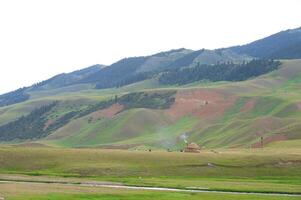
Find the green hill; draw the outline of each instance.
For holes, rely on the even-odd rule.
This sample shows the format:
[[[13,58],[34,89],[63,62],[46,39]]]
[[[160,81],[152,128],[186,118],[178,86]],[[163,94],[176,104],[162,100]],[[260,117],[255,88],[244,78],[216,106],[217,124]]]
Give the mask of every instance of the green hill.
[[[155,80],[149,80],[114,89],[96,89],[90,88],[77,91],[63,90],[55,95],[50,91],[32,91],[32,98],[28,101],[0,108],[0,120],[2,127],[23,115],[26,117],[35,112],[43,105],[48,105],[52,102],[57,101],[50,112],[46,112],[37,119],[44,118],[37,123],[43,123],[42,130],[52,127],[46,135],[32,138],[31,141],[57,146],[76,147],[130,148],[158,148],[181,149],[185,144],[181,136],[185,133],[189,142],[195,142],[206,148],[217,147],[221,148],[232,147],[258,147],[261,137],[264,137],[264,145],[285,145],[287,141],[300,141],[301,137],[301,89],[301,60],[284,60],[278,70],[249,80],[238,82],[202,82],[179,86],[170,86],[162,85]],[[9,142],[25,142],[21,140]]]
[[[193,141],[203,146],[210,147],[231,147],[240,146],[244,147],[257,146],[261,136],[265,138],[263,143],[267,144],[278,141],[301,139],[300,108],[301,90],[299,90],[301,82],[301,61],[285,61],[280,69],[267,75],[243,82],[231,82],[214,85],[187,86],[156,89],[156,91],[176,90],[175,101],[168,109],[159,110],[155,109],[133,109],[123,112],[117,113],[110,118],[103,117],[101,120],[89,123],[89,115],[83,117],[76,122],[70,123],[52,134],[42,142],[65,146],[113,146],[121,148],[131,148],[145,145],[160,148],[181,148],[185,144],[179,137],[185,132],[188,136],[188,141]],[[82,123],[81,128],[71,132],[73,125]],[[70,136],[54,137],[58,135],[63,135],[68,132]],[[153,91],[148,89],[144,92]]]
[[[152,148],[181,149],[185,146],[184,139],[197,143],[205,148],[261,147],[261,145],[270,146],[286,147],[290,144],[298,146],[301,138],[301,60],[296,59],[284,60],[279,58],[299,58],[298,47],[300,41],[300,28],[284,31],[246,45],[214,50],[203,49],[199,50],[177,49],[146,56],[124,58],[108,66],[96,65],[69,73],[60,74],[45,81],[4,94],[0,96],[0,142],[7,143],[35,142],[49,145],[69,147],[135,148],[140,149]]]

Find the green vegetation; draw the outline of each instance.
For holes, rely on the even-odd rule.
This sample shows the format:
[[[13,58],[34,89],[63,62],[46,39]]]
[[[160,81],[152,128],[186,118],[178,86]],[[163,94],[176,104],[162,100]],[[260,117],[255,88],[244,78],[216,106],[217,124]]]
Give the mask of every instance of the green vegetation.
[[[241,64],[228,63],[224,63],[212,65],[202,65],[198,64],[197,66],[193,67],[173,70],[169,70],[169,71],[162,74],[159,79],[160,83],[165,84],[178,84],[180,85],[192,83],[196,81],[204,80],[217,81],[241,81],[267,73],[273,70],[277,69],[280,63],[272,60],[253,60],[249,62]]]
[[[163,200],[172,200],[176,199],[185,200],[194,200],[203,199],[214,200],[218,199],[233,200],[251,200],[255,199],[264,200],[276,200],[280,199],[285,200],[293,200],[298,199],[301,197],[293,196],[281,196],[277,195],[273,196],[269,195],[253,194],[235,194],[213,193],[204,192],[200,193],[184,192],[157,191],[137,190],[133,190],[96,187],[89,187],[77,185],[48,184],[43,183],[1,183],[0,191],[0,195],[6,199],[11,200],[84,200],[88,199],[95,200],[136,200],[145,199],[150,200],[154,199]]]
[[[4,94],[0,95],[0,107],[9,105],[19,103],[25,101],[29,99],[30,95],[25,92],[27,88],[20,88],[20,89]]]
[[[142,200],[140,199],[151,200],[155,199],[158,200],[172,200],[176,199],[185,200],[197,200],[201,199],[212,200],[220,199],[229,200],[252,200],[255,198],[259,200],[279,200],[277,199],[286,200],[295,200],[300,198],[298,197],[286,197],[270,196],[250,195],[244,194],[246,195],[224,194],[216,194],[204,193],[200,194],[190,193],[183,193],[161,192],[136,191],[134,192],[122,191],[123,193],[115,191],[116,192],[103,192],[103,194],[98,192],[94,192],[89,194],[76,194],[56,193],[52,193],[45,195],[20,195],[13,197],[7,199],[10,200],[87,200],[85,199],[94,200]]]
[[[139,108],[165,109],[171,106],[174,101],[174,91],[165,91],[161,92],[153,92],[149,93],[141,92],[125,94],[119,98],[116,94],[114,99],[104,100],[98,103],[86,106],[82,106],[80,109],[76,109],[71,106],[68,107],[68,109],[60,108],[62,103],[55,102],[45,106],[43,106],[34,110],[27,116],[23,116],[16,120],[7,124],[0,126],[0,140],[5,141],[31,139],[37,139],[46,136],[62,127],[67,124],[73,119],[77,119],[83,117],[92,113],[99,110],[107,108],[111,106],[116,102],[124,106],[123,110]],[[60,110],[60,113],[57,113],[57,110]]]
[[[191,118],[183,118],[174,123],[171,124],[170,120],[159,110],[155,111],[148,109],[141,108],[139,109],[134,109],[126,110],[116,116],[112,119],[101,118],[89,123],[89,116],[78,119],[55,132],[46,139],[45,142],[50,145],[57,145],[67,147],[104,147],[109,146],[113,143],[115,147],[124,148],[132,148],[130,147],[142,148],[142,146],[147,146],[150,148],[169,148],[173,149],[178,148],[176,138],[191,126],[193,126],[197,121]],[[184,145],[183,140],[180,145]]]
[[[119,182],[128,185],[152,186],[178,188],[206,188],[209,190],[232,191],[292,193],[300,193],[301,185],[300,179],[301,173],[300,162],[301,164],[301,154],[300,149],[265,149],[254,151],[240,149],[234,150],[229,150],[203,151],[199,154],[182,153],[178,152],[148,151],[106,150],[92,149],[65,149],[33,147],[33,145],[28,147],[8,146],[0,148],[0,155],[1,161],[0,170],[1,174],[9,174],[0,176],[1,180],[26,180],[36,182],[51,181],[51,179],[43,176],[53,176],[56,181],[60,177],[73,177],[77,179],[69,180],[76,183],[87,180]],[[30,176],[20,176],[21,174]]]
[[[160,92],[149,93],[141,92],[131,93],[123,96],[117,100],[115,101],[125,106],[126,109],[137,108],[142,108],[161,109],[165,109],[169,108],[172,104],[174,102],[175,98],[173,97],[176,92],[174,91],[169,91],[165,92]]]
[[[45,137],[46,135],[40,134],[44,132],[47,133],[44,129],[46,121],[46,119],[42,117],[44,115],[50,111],[55,105],[56,107],[57,101],[46,106],[43,106],[31,112],[28,116],[19,118],[18,120],[9,123],[0,127],[0,140],[4,141],[13,140],[20,139],[18,140],[27,139],[34,139],[42,137]]]

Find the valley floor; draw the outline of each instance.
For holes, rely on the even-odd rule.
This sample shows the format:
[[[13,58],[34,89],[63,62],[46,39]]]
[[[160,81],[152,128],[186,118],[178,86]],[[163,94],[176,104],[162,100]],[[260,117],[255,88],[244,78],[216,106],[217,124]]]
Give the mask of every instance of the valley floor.
[[[161,200],[175,199],[206,199],[210,200],[217,199],[241,199],[245,200],[254,199],[265,200],[288,199],[286,200],[300,199],[300,195],[288,194],[278,194],[254,193],[232,192],[201,191],[193,190],[186,190],[188,191],[177,189],[143,188],[123,186],[120,189],[120,186],[113,187],[113,185],[103,185],[97,186],[93,183],[84,185],[73,183],[74,184],[64,183],[55,183],[37,182],[31,181],[27,182],[11,181],[0,181],[0,194],[2,198],[14,200],[30,200],[40,199],[55,200],[68,199],[72,200],[89,199],[106,199],[110,200],[125,199],[129,200],[140,199],[157,199]]]
[[[0,197],[7,199],[46,199],[51,200],[64,199],[131,199],[221,199],[300,199],[301,191],[301,149],[279,149],[269,148],[254,150],[241,149],[223,150],[219,149],[203,151],[199,154],[175,152],[155,151],[151,152],[123,150],[84,149],[73,149],[9,146],[0,146]],[[160,187],[179,189],[175,191],[165,191]],[[143,189],[132,187],[128,188],[125,186],[133,186],[148,187]],[[147,188],[156,186],[158,191]],[[203,192],[198,193],[189,190],[199,190]],[[121,186],[121,188],[113,188]]]

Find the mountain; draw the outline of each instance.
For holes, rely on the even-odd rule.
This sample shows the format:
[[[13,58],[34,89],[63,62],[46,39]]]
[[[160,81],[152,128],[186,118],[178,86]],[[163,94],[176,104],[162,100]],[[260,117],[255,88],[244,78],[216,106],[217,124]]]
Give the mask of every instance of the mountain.
[[[301,28],[291,29],[277,33],[265,38],[252,42],[252,43],[240,46],[236,46],[229,48],[227,48],[239,54],[246,54],[253,57],[263,58],[282,59],[296,59],[301,58]]]
[[[84,69],[69,73],[63,73],[29,87],[19,89],[15,91],[0,95],[0,106],[5,106],[21,102],[30,99],[32,93],[42,91],[46,91],[57,89],[56,92],[64,92],[89,89],[95,88],[100,89],[120,87],[125,85],[129,85],[137,82],[160,77],[162,72],[194,67],[200,65],[214,65],[222,63],[229,63],[240,64],[244,62],[248,62],[255,58],[266,59],[294,59],[301,58],[301,28],[291,29],[277,33],[268,37],[253,42],[249,44],[227,48],[212,50],[203,49],[195,51],[182,48],[158,53],[153,55],[127,58],[122,59],[108,66],[99,65],[95,65]]]
[[[134,148],[160,148],[179,149],[184,147],[183,137],[204,147],[259,147],[262,136],[265,145],[281,146],[285,144],[301,145],[301,100],[301,59],[274,60],[270,53],[281,52],[291,56],[295,55],[293,46],[299,46],[298,36],[300,28],[282,32],[247,45],[213,50],[201,49],[197,51],[181,48],[146,56],[124,58],[108,66],[96,65],[69,73],[60,74],[42,82],[0,96],[0,142],[10,143],[33,142],[54,146],[71,147]],[[285,41],[285,38],[291,42],[272,44],[279,40]],[[252,52],[248,50],[250,46],[257,47]]]
[[[84,80],[88,77],[102,70],[106,66],[97,64],[86,68],[69,73],[65,73],[57,75],[47,80],[41,82],[34,85],[30,88],[31,91],[40,90],[44,90],[56,88],[63,87],[75,84]]]
[[[99,89],[119,87],[148,79],[154,78],[164,71],[173,69],[177,69],[185,67],[191,67],[195,66],[199,63],[212,64],[220,62],[233,62],[238,63],[246,60],[250,60],[251,56],[240,55],[230,51],[231,50],[203,50],[205,49],[195,51],[182,48],[163,52],[148,56],[132,57],[122,59],[108,66],[100,65],[96,65],[69,73],[65,73],[57,75],[49,79],[33,85],[30,87],[20,89],[6,94],[0,95],[0,106],[4,106],[13,104],[28,100],[32,93],[57,89],[57,91],[74,91],[84,89],[95,88]]]
[[[93,89],[56,93],[33,92],[30,100],[13,105],[0,108],[0,140],[13,143],[27,141],[57,146],[70,147],[136,148],[164,148],[177,149],[182,148],[185,144],[181,138],[184,132],[188,141],[194,141],[204,147],[257,147],[262,136],[266,145],[282,145],[282,141],[297,143],[301,140],[300,132],[301,128],[300,102],[301,96],[301,64],[300,60],[283,61],[279,68],[267,74],[241,82],[226,82],[206,83],[198,82],[181,86],[156,84],[152,79],[130,85],[112,89]]]

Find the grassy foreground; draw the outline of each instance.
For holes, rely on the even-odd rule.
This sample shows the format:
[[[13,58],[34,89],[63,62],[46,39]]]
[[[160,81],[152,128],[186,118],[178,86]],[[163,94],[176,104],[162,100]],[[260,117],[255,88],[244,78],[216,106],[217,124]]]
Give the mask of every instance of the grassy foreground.
[[[134,190],[115,189],[103,188],[92,188],[77,186],[60,186],[53,184],[42,184],[30,183],[26,184],[10,183],[0,183],[0,196],[4,197],[8,200],[87,200],[85,199],[94,200],[138,200],[142,199],[149,200],[155,199],[162,200],[172,200],[176,199],[183,200],[197,200],[201,199],[212,200],[217,200],[221,199],[226,200],[251,200],[255,199],[262,200],[295,200],[300,199],[300,197],[284,196],[249,195],[247,194],[238,195],[236,194],[225,194],[207,193],[165,192]]]
[[[0,151],[0,180],[14,180],[22,177],[28,181],[47,180],[46,176],[56,179],[63,178],[76,178],[76,182],[89,181],[107,181],[120,183],[128,185],[169,187],[176,188],[189,188],[198,189],[205,188],[210,190],[254,192],[269,193],[275,192],[280,193],[301,193],[301,148],[279,149],[269,148],[257,150],[238,149],[234,150],[206,150],[199,154],[157,151],[149,152],[141,151],[90,149],[70,149],[39,147],[1,146]],[[152,197],[157,193],[146,191],[136,191],[135,195],[125,193],[117,194],[112,189],[113,193],[94,192],[89,199],[138,199]],[[62,194],[54,189],[48,192],[54,195],[46,197],[50,199],[80,199],[84,197],[80,193]],[[162,199],[176,198],[181,199],[198,199],[199,195],[206,195],[208,194],[189,194],[160,192],[164,194]],[[208,199],[217,199],[223,194],[209,194]],[[0,196],[4,194],[3,186],[1,182]],[[23,187],[21,183],[14,183],[18,185],[10,187]],[[41,197],[27,197],[31,199],[44,199]],[[238,195],[233,197],[228,193],[229,199],[235,199]],[[241,199],[249,199],[247,195],[242,195]],[[274,199],[274,197],[266,196],[262,199]],[[38,195],[33,191],[29,190],[30,195]],[[157,196],[162,196],[159,191]]]

